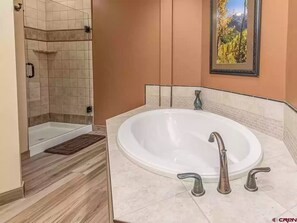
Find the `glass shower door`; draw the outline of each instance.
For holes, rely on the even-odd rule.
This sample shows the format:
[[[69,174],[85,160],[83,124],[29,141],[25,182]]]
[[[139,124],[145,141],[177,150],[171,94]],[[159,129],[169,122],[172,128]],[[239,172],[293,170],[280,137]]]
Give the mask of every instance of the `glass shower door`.
[[[60,138],[59,143],[65,135],[73,134],[73,137],[91,130],[91,126],[93,118],[92,111],[92,88],[91,83],[92,79],[91,40],[90,14],[86,11],[78,10],[72,7],[49,0],[37,0],[37,8],[33,5],[32,1],[25,1],[25,32],[27,87],[27,95],[30,149],[38,152],[43,151],[46,147],[53,146],[56,138]]]

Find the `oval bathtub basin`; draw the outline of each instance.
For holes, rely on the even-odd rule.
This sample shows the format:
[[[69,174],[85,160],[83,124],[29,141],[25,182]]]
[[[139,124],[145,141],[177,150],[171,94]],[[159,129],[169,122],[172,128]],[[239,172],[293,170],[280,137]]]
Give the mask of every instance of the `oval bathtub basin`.
[[[249,129],[238,123],[224,117],[207,112],[182,109],[160,109],[141,113],[134,116],[125,121],[119,128],[117,139],[120,148],[129,159],[138,165],[152,172],[165,176],[175,178],[177,173],[192,172],[200,174],[205,182],[217,182],[219,175],[219,154],[217,142],[212,143],[208,142],[209,137],[212,132],[216,132],[220,133],[224,141],[227,151],[229,174],[231,180],[244,176],[252,168],[258,165],[261,161],[263,156],[263,152],[260,144],[257,138]]]

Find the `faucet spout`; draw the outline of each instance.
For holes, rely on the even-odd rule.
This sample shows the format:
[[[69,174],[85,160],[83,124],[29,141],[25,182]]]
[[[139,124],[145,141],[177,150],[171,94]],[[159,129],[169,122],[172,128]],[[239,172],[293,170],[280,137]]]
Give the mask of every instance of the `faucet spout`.
[[[218,192],[222,193],[223,194],[228,194],[231,192],[230,181],[229,183],[228,165],[227,156],[225,146],[222,138],[220,134],[216,132],[212,132],[214,133],[211,133],[208,141],[212,143],[216,140],[218,145],[220,162],[220,172],[219,183],[217,188]]]
[[[196,90],[195,93],[196,99],[195,97],[194,104],[194,109],[197,110],[203,110],[202,106],[202,102],[200,96],[201,91],[200,90]]]

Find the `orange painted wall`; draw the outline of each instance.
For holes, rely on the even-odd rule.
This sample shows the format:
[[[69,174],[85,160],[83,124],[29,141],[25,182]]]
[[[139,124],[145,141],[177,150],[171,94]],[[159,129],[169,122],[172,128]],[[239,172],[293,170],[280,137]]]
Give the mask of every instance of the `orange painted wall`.
[[[161,50],[160,79],[160,84],[163,85],[171,85],[172,81],[172,0],[161,0],[161,22],[160,20],[161,27],[161,31],[160,29],[161,35]]]
[[[202,0],[173,0],[173,79],[172,81],[173,85],[200,86],[201,84],[201,65],[202,61],[201,58],[202,54],[201,50],[202,32]]]
[[[288,0],[262,0],[262,24],[261,47],[260,75],[258,78],[252,77],[248,77],[230,76],[209,74],[209,59],[210,23],[209,19],[210,15],[210,0],[203,0],[203,5],[202,54],[202,85],[208,87],[220,89],[253,95],[275,99],[284,100],[285,96],[286,68],[287,41],[288,15]]]
[[[201,78],[202,2],[201,0],[174,0],[172,5],[172,0],[131,0],[127,1],[113,0],[93,0],[93,57],[94,79],[94,90],[95,124],[104,124],[106,119],[144,104],[144,84],[181,85],[201,85]],[[172,47],[172,23],[174,38]],[[172,74],[172,60],[174,65]],[[174,51],[172,59],[172,50]]]
[[[104,124],[106,119],[144,104],[144,84],[152,84],[198,86],[203,86],[270,98],[281,100],[288,99],[290,103],[297,105],[296,90],[293,83],[297,81],[294,72],[295,53],[297,47],[295,41],[297,33],[294,24],[297,18],[293,11],[297,4],[296,0],[263,0],[262,15],[262,23],[260,76],[256,78],[225,75],[214,75],[209,73],[210,9],[210,0],[131,0],[127,1],[115,0],[93,0],[93,43],[95,124]],[[288,23],[289,1],[290,1],[289,33],[288,37]],[[291,45],[289,49],[287,53],[287,44]],[[286,70],[288,72],[286,84]]]
[[[160,79],[162,85],[184,85],[188,86],[195,85],[193,86],[201,85],[201,52],[202,30],[202,0],[161,0],[161,75]]]
[[[297,108],[297,71],[296,67],[297,61],[297,53],[296,55],[297,47],[297,27],[296,23],[297,19],[297,1],[295,0],[290,0],[289,3],[289,15],[288,30],[288,34],[287,67],[287,74],[286,91],[286,95],[287,101],[295,107]]]
[[[144,104],[144,84],[159,84],[160,62],[160,4],[159,0],[129,0],[125,1],[117,0],[93,0],[93,58],[94,80],[94,112],[95,124],[105,124],[105,120],[109,118]]]

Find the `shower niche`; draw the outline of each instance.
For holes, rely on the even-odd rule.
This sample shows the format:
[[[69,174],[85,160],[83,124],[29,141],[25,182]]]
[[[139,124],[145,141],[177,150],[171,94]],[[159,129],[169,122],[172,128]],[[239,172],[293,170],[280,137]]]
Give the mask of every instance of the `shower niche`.
[[[93,100],[92,79],[92,47],[91,8],[90,4],[84,5],[71,4],[76,1],[63,1],[61,3],[49,0],[24,0],[24,16],[25,46],[26,62],[28,118],[29,130],[29,147],[31,156],[42,152],[46,149],[92,130],[93,115],[92,112]]]

